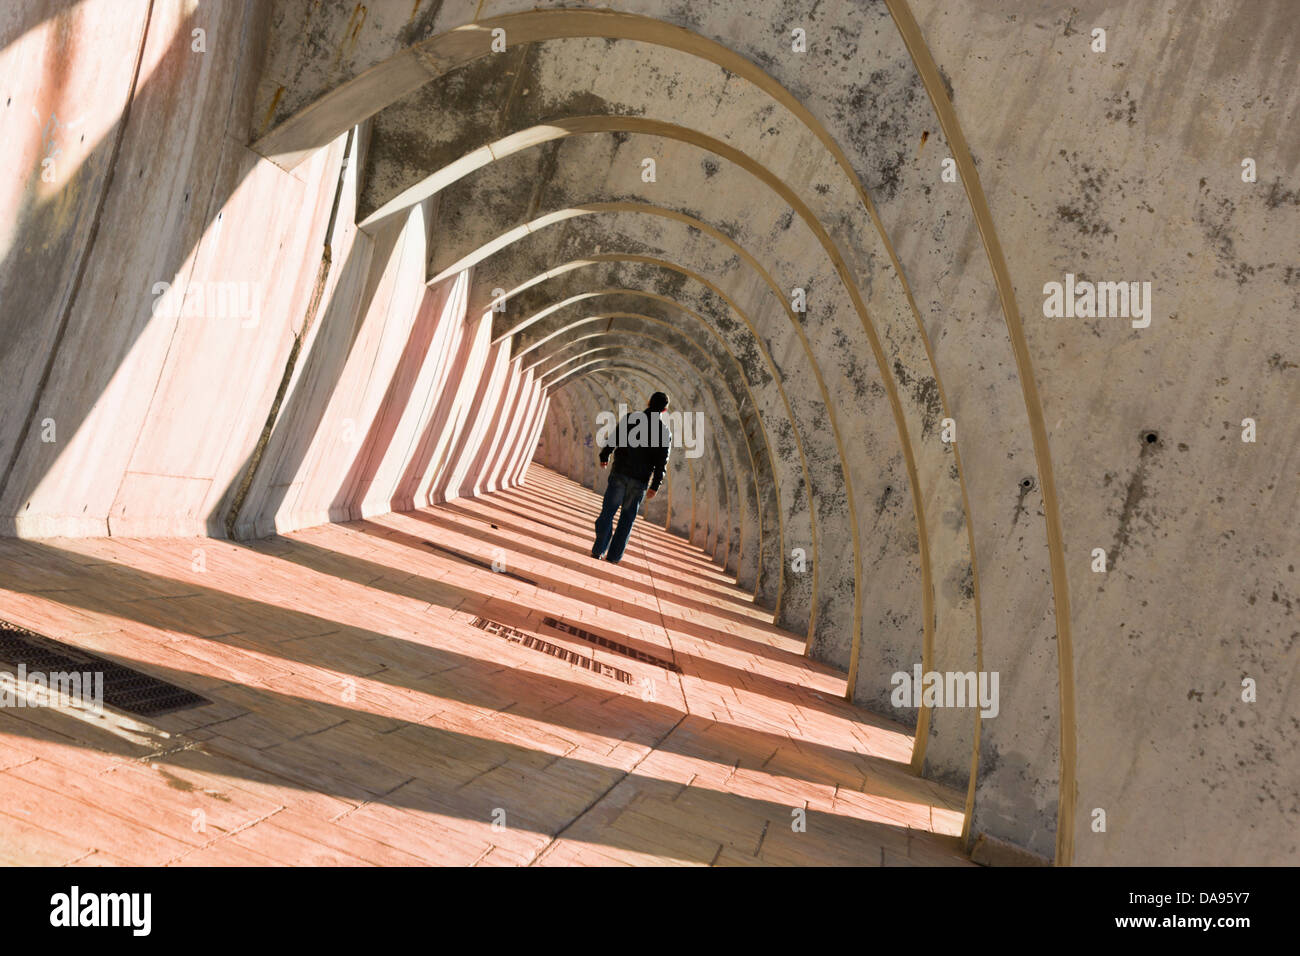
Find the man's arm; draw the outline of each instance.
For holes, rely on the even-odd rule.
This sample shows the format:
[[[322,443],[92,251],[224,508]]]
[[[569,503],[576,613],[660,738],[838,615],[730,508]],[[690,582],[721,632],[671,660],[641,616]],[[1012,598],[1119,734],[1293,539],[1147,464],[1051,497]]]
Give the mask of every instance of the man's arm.
[[[600,467],[605,468],[607,465],[609,456],[617,450],[617,442],[619,434],[625,434],[623,427],[623,422],[621,419],[612,434],[607,438],[606,442],[602,447],[599,456]]]
[[[664,476],[671,447],[671,434],[666,427],[663,427],[660,434],[661,441],[654,449],[655,457],[652,476],[649,489],[652,493],[657,491]]]

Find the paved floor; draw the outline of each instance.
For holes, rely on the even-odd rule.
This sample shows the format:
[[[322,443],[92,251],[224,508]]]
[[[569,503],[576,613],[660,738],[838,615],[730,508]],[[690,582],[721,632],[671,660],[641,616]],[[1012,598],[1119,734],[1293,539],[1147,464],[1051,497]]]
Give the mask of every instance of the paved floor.
[[[72,707],[0,708],[0,862],[61,865],[784,864],[960,864],[961,794],[912,775],[907,766],[911,741],[904,729],[843,703],[844,676],[803,658],[800,640],[778,629],[697,548],[641,522],[620,566],[590,560],[590,527],[599,501],[590,491],[534,465],[524,488],[420,511],[322,527],[248,544],[204,539],[0,540],[0,617],[172,681],[206,696],[212,704],[146,720],[106,711],[100,718]]]

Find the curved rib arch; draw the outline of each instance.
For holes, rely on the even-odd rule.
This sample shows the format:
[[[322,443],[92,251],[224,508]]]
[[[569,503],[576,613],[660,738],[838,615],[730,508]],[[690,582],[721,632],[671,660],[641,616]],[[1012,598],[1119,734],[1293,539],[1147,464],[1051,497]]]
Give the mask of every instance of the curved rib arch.
[[[930,536],[942,534],[953,560],[944,580],[958,580],[973,565],[969,539],[939,520],[939,513],[964,510],[966,504],[945,443],[940,442],[935,426],[942,415],[942,394],[925,349],[918,347],[917,328],[900,284],[867,213],[854,197],[852,209],[837,208],[836,190],[827,187],[825,194],[806,186],[799,196],[783,182],[832,181],[846,172],[816,136],[800,144],[801,125],[791,112],[767,117],[768,129],[741,122],[725,126],[726,143],[698,130],[726,108],[745,116],[761,108],[744,102],[744,93],[701,71],[689,56],[675,58],[660,51],[653,59],[641,49],[640,56],[625,53],[620,60],[631,74],[625,89],[609,90],[595,71],[575,77],[556,64],[550,70],[578,89],[597,89],[604,97],[620,92],[624,99],[602,105],[612,112],[646,114],[613,120],[616,129],[639,129],[702,144],[761,177],[795,209],[824,244],[857,313],[882,379],[899,435],[916,524],[916,541],[920,552],[922,660],[932,657],[937,626],[946,643],[957,642],[969,659],[977,656],[974,605],[962,601],[960,588],[944,592],[955,597],[954,607],[936,606]],[[554,108],[547,65],[580,61],[581,41],[557,40],[532,46],[528,84],[541,86],[542,92],[510,106],[515,127],[533,121],[532,133],[543,139],[558,135],[557,129],[594,119],[563,115],[568,103],[561,97]],[[391,175],[372,176],[385,190],[370,200],[381,216],[420,195],[418,163],[439,171],[449,156],[468,149],[473,143],[452,138],[453,147],[441,150],[432,142],[417,154],[417,172],[405,156],[399,164],[403,178],[394,186]],[[712,116],[701,117],[656,88],[663,74],[688,75],[717,97]],[[439,95],[434,85],[387,109],[376,122],[413,127],[401,114],[420,115],[421,99]],[[890,338],[891,367],[866,305],[869,297]],[[852,647],[846,654],[856,691],[858,655]],[[490,149],[496,160],[518,146],[518,140]],[[939,508],[927,522],[925,501],[937,495]],[[947,771],[959,773],[965,769],[964,745],[955,762]],[[474,74],[476,86],[494,81],[487,68]],[[895,378],[912,387],[906,403],[901,399]],[[859,607],[851,639],[860,643],[862,628]],[[761,136],[772,129],[779,132],[764,150]],[[876,236],[879,249],[862,246],[863,236]],[[876,674],[876,695],[884,690],[885,674]],[[924,485],[917,464],[918,455],[926,460]],[[668,122],[680,112],[693,124]],[[716,97],[704,94],[699,101],[712,105]],[[792,142],[802,145],[796,157],[789,149]],[[859,289],[854,274],[866,283],[866,293]],[[857,218],[864,223],[861,229],[848,228]],[[973,746],[973,729],[963,736]],[[439,129],[439,143],[448,135]],[[379,204],[396,190],[396,197]]]

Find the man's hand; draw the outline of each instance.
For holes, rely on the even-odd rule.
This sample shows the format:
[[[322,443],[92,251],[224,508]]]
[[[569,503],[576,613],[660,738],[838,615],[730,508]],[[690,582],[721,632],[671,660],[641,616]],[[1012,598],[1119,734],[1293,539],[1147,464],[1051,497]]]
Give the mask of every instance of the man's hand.
[[[655,489],[649,489],[646,495],[647,499],[653,499],[657,493]]]
[[[598,462],[601,469],[605,469],[607,466],[607,461],[602,460]]]

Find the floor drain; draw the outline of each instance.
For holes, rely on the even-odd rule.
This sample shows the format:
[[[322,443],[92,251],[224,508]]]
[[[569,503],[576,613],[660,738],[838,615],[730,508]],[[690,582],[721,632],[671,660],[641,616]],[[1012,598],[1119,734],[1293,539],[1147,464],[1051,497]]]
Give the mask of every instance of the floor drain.
[[[621,655],[677,673],[681,673],[681,668],[673,662],[662,659],[577,627],[551,617],[545,617],[542,624],[585,641],[605,648]]]
[[[427,540],[422,540],[423,544],[439,552],[462,561],[493,572],[534,586],[539,586],[535,580],[507,571],[499,571],[490,563],[459,551],[439,545]]]
[[[571,664],[608,676],[627,684],[632,684],[632,674],[545,641],[540,638],[499,622],[493,621],[477,616],[471,623],[476,627],[526,647],[559,659]]]
[[[16,665],[24,665],[28,674],[38,672],[47,676],[57,673],[103,673],[103,704],[140,716],[152,717],[211,703],[208,699],[185,689],[82,650],[45,637],[21,627],[0,621],[0,658]]]

